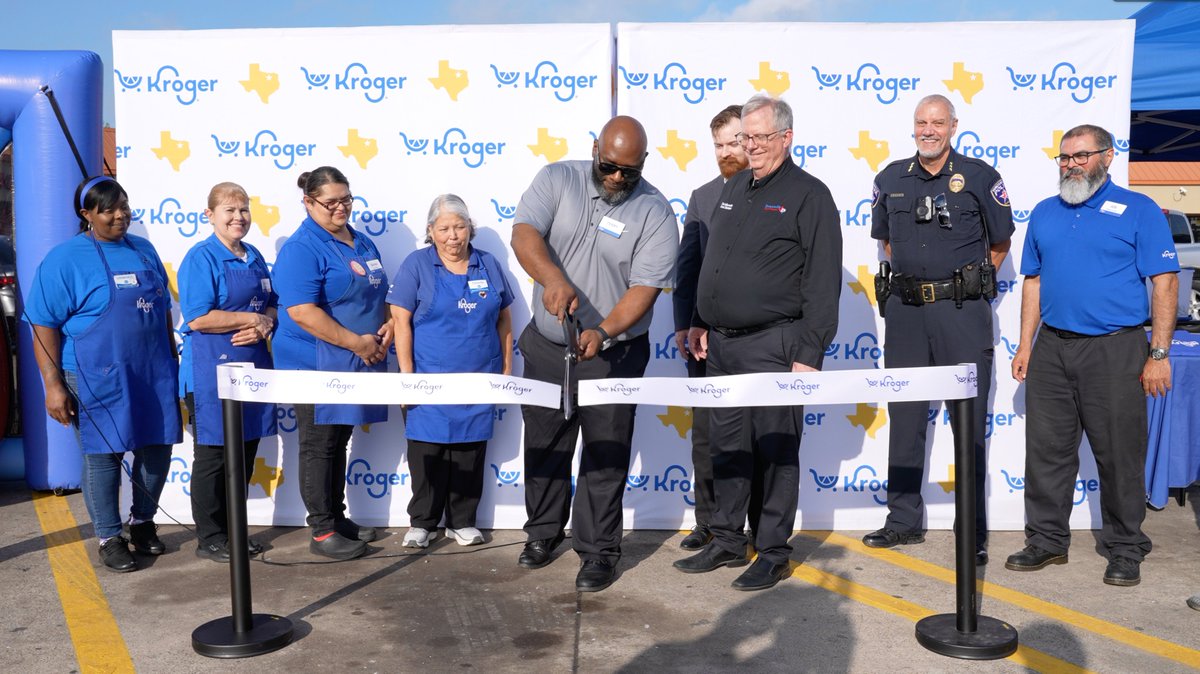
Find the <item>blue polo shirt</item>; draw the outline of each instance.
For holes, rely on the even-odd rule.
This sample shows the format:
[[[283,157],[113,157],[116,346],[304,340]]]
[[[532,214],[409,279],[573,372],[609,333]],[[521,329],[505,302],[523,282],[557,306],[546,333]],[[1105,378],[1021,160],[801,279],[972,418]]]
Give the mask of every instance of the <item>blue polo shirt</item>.
[[[317,369],[315,344],[316,338],[298,325],[286,312],[289,307],[310,303],[325,307],[342,297],[349,287],[354,273],[348,265],[347,258],[357,254],[367,260],[381,260],[378,250],[371,240],[347,225],[354,238],[354,252],[339,253],[333,246],[345,246],[310,218],[306,218],[297,230],[282,246],[272,269],[273,285],[279,299],[278,327],[272,343],[274,362],[277,369]]]
[[[180,371],[180,397],[192,390],[192,360],[190,338],[192,330],[187,323],[225,305],[228,295],[225,267],[227,260],[247,268],[261,261],[265,264],[265,260],[256,248],[243,241],[248,257],[243,261],[225,247],[214,233],[191,248],[182,261],[178,274],[179,300],[183,321],[181,329],[183,340]],[[272,290],[267,301],[267,307],[277,307],[279,296]]]
[[[60,330],[63,336],[61,363],[65,370],[76,371],[74,338],[88,329],[107,309],[111,300],[108,278],[103,264],[90,237],[81,233],[52,249],[38,267],[24,307],[26,322]],[[123,242],[98,242],[110,269],[114,274],[144,270],[154,271],[167,287],[167,276],[157,252],[149,241],[128,233],[125,238],[134,248]],[[170,310],[170,298],[168,292],[164,298]]]
[[[1044,200],[1032,211],[1021,262],[1021,274],[1040,277],[1040,301],[1042,322],[1055,328],[1091,335],[1105,334],[1124,327],[1140,325],[1149,317],[1149,306],[1144,279],[1157,274],[1175,272],[1180,269],[1168,223],[1160,208],[1150,198],[1113,184],[1110,176],[1101,188],[1084,203],[1072,206],[1056,196]]]
[[[418,322],[430,309],[436,287],[435,268],[444,266],[433,245],[414,251],[404,261],[393,277],[386,299],[387,303],[405,308],[414,314],[413,321]],[[488,280],[488,287],[500,293],[502,310],[512,304],[514,297],[504,272],[504,268],[493,255],[471,246],[468,262],[468,275],[474,278],[476,274],[473,270],[482,270],[482,275]]]

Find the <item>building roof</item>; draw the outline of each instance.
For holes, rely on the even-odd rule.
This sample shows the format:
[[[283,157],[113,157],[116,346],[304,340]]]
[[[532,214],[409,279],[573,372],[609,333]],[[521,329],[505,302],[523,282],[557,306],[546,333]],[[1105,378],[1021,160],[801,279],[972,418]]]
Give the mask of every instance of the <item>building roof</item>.
[[[116,149],[115,128],[107,126],[103,128],[103,159],[104,163],[102,167],[104,174],[115,178],[117,169],[115,147]]]
[[[1141,161],[1129,163],[1129,185],[1200,185],[1200,162],[1164,162]]]

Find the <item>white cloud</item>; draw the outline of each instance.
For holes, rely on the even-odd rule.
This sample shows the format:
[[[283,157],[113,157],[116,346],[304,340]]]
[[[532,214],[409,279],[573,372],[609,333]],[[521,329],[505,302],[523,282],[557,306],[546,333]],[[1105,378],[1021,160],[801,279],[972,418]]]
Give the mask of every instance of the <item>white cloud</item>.
[[[760,22],[786,20],[790,21],[819,20],[821,12],[816,0],[747,0],[726,10],[713,4],[697,19],[703,21],[727,21]]]

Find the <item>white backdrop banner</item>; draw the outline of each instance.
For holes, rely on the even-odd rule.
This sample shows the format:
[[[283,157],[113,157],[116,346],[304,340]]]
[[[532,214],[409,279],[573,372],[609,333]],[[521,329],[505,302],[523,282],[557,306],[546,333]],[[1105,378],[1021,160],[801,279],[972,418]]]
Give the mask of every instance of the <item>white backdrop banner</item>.
[[[515,206],[538,168],[553,160],[589,158],[593,137],[614,110],[640,118],[651,139],[645,176],[670,199],[682,221],[690,191],[715,176],[707,123],[719,110],[763,90],[786,98],[796,110],[794,160],[829,185],[842,212],[845,258],[840,330],[825,359],[827,371],[880,368],[884,341],[870,280],[880,253],[869,236],[871,179],[887,162],[913,154],[911,110],[921,95],[943,93],[956,103],[960,120],[954,147],[994,165],[1005,177],[1017,222],[1012,254],[1000,271],[1002,296],[996,301],[996,378],[987,425],[990,441],[988,496],[993,529],[1023,527],[1023,391],[1007,376],[1018,333],[1020,247],[1031,206],[1055,190],[1057,145],[1063,131],[1083,121],[1105,125],[1119,138],[1115,179],[1125,181],[1133,22],[906,24],[618,24],[615,37],[609,25],[451,26],[326,29],[113,32],[120,179],[134,201],[136,233],[151,238],[173,277],[186,251],[212,231],[202,213],[210,185],[232,179],[248,189],[255,226],[248,239],[270,260],[304,216],[295,178],[303,171],[328,163],[347,173],[355,198],[352,224],[375,239],[389,274],[424,241],[424,216],[434,196],[450,191],[465,197],[479,231],[474,244],[503,260],[523,297],[513,305],[515,331],[528,322],[532,284],[507,247]],[[859,402],[806,409],[798,527],[868,529],[883,523],[888,413],[879,403]],[[691,525],[690,410],[684,406],[645,404],[639,412],[625,502],[627,528],[676,528]],[[400,409],[393,406],[389,422],[355,429],[347,475],[349,512],[362,523],[404,525],[410,490]],[[305,514],[297,492],[295,414],[284,405],[279,440],[261,443],[247,510],[251,524],[303,524]],[[487,459],[489,476],[479,514],[480,527],[517,528],[524,523],[520,409],[501,404]],[[929,409],[931,449],[925,494],[930,528],[950,528],[953,517],[953,464],[948,412],[936,401]],[[672,342],[670,296],[665,293],[656,306],[649,377],[682,377],[684,366]],[[190,439],[177,448],[163,505],[175,517],[189,517]],[[1071,524],[1086,528],[1099,523],[1095,467],[1086,451]],[[933,55],[912,48],[914,35],[934,36],[939,47]]]

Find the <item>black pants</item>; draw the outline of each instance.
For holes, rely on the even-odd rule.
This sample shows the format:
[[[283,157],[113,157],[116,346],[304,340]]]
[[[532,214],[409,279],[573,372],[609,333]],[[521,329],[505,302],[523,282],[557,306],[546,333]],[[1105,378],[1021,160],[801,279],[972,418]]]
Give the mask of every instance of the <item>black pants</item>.
[[[316,425],[315,420],[315,406],[310,404],[295,404],[294,408],[296,416],[299,452],[299,477],[301,497],[308,513],[307,523],[315,537],[334,531],[336,520],[344,518],[347,459],[347,447],[353,431],[353,425]]]
[[[1066,554],[1070,543],[1069,517],[1072,510],[1079,464],[1078,454],[1082,431],[1086,433],[1098,468],[1103,528],[1099,536],[1110,557],[1124,557],[1140,561],[1150,552],[1152,544],[1141,528],[1145,515],[1145,464],[1147,449],[1147,406],[1140,378],[1150,348],[1142,329],[1114,336],[1066,340],[1043,328],[1033,346],[1026,383],[1026,468],[1024,493],[1027,543],[1055,553]]]
[[[410,526],[430,530],[436,528],[444,515],[447,528],[457,529],[475,526],[477,509],[481,498],[484,480],[484,463],[487,441],[461,443],[432,443],[409,439],[407,443],[408,463],[412,478],[412,497],[408,506]]]
[[[710,412],[710,442],[714,481],[714,506],[711,523],[716,545],[727,551],[745,554],[747,541],[743,529],[752,502],[755,481],[760,480],[762,505],[758,523],[751,521],[755,536],[755,547],[761,557],[775,564],[786,563],[793,549],[788,542],[792,535],[798,503],[799,481],[798,453],[803,426],[803,406],[712,408]],[[708,375],[715,376],[750,373],[790,371],[789,343],[796,338],[797,323],[788,323],[745,336],[730,338],[713,331],[708,334]]]
[[[622,503],[629,469],[636,405],[598,405],[576,408],[571,418],[564,420],[562,411],[523,405],[527,520],[524,528],[529,540],[552,538],[564,530],[569,517],[573,523],[573,545],[582,560],[600,560],[615,564],[619,559],[623,520]],[[591,360],[575,365],[577,379],[623,378],[643,376],[650,352],[648,336],[642,336],[618,343]],[[519,338],[519,347],[524,358],[524,378],[561,384],[563,375],[563,347],[550,342],[530,323]],[[583,444],[572,509],[571,484],[571,466],[577,439],[582,430]]]
[[[197,433],[193,393],[188,393],[185,400],[192,424],[193,446],[193,460],[189,485],[192,514],[197,536],[201,544],[225,545],[228,540],[228,518],[224,446],[199,444],[196,439]],[[243,453],[245,476],[248,485],[252,476],[255,459],[260,439],[245,440]]]
[[[979,395],[972,401],[974,420],[972,432],[975,459],[976,547],[984,548],[987,538],[986,496],[986,418],[993,371],[994,348],[991,305],[982,299],[964,301],[960,309],[950,300],[918,306],[904,305],[897,296],[891,296],[886,307],[885,365],[890,368],[904,367],[949,366],[967,362],[976,363]],[[885,526],[899,532],[914,532],[924,530],[924,505],[921,490],[926,478],[927,431],[930,425],[928,401],[889,403],[888,408],[890,418],[887,502],[889,510]]]
[[[695,520],[697,526],[710,526],[713,503],[713,485],[712,464],[709,437],[709,408],[698,407],[692,409],[692,443],[691,455],[693,467],[692,482],[692,491],[695,503]],[[689,377],[706,377],[706,360],[689,359],[686,363]]]

